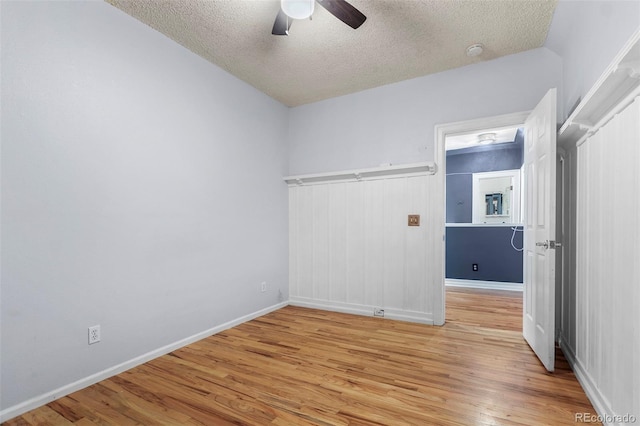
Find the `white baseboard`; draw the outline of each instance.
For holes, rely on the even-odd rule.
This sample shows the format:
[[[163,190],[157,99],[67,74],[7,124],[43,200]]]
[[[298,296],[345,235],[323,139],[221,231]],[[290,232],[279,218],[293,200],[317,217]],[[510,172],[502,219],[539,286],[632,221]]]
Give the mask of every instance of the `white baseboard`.
[[[50,402],[123,372],[139,365],[205,338],[241,324],[279,309],[288,305],[286,301],[246,315],[201,332],[154,350],[132,359],[66,385],[18,404],[0,411],[0,423],[22,414],[26,412],[44,405]]]
[[[299,297],[290,297],[289,305],[351,314],[366,316],[373,316],[374,308],[379,308],[384,309],[384,318],[433,325],[434,323],[432,315],[427,313],[394,309],[381,306],[364,305],[315,299]]]
[[[498,290],[518,291],[521,292],[524,290],[524,284],[522,283],[505,282],[491,281],[471,280],[457,279],[451,279],[447,278],[445,281],[445,286],[456,287],[464,287],[485,289]]]
[[[616,418],[610,409],[610,405],[605,397],[601,393],[595,383],[582,364],[576,357],[574,351],[561,338],[558,343],[565,357],[572,369],[577,379],[594,408],[603,421],[602,423],[606,425],[623,425],[614,421],[614,423],[607,421]]]

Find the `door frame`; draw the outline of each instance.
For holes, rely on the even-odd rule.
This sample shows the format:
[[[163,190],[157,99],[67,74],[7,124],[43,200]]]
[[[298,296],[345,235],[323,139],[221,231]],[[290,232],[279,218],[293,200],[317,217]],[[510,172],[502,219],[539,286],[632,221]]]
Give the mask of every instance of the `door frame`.
[[[531,111],[526,111],[462,121],[435,125],[434,148],[434,160],[437,166],[437,172],[435,176],[439,179],[438,185],[439,189],[439,200],[434,201],[441,207],[442,216],[438,219],[440,229],[442,233],[442,242],[440,246],[440,256],[442,274],[440,283],[434,295],[433,317],[435,325],[443,325],[445,321],[445,280],[446,270],[445,266],[446,258],[445,236],[446,230],[446,158],[445,141],[448,136],[473,132],[491,128],[523,126]]]

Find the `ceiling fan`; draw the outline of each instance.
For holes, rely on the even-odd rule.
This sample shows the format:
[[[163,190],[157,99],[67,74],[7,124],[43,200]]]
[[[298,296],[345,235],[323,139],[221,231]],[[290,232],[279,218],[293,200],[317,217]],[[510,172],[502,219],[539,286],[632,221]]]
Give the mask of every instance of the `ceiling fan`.
[[[293,19],[305,19],[311,16],[314,10],[316,0],[281,0],[281,7],[276,17],[272,31],[272,35],[288,35],[289,30]],[[317,2],[333,15],[352,28],[356,29],[362,25],[366,19],[366,16],[353,6],[344,0],[317,0]]]

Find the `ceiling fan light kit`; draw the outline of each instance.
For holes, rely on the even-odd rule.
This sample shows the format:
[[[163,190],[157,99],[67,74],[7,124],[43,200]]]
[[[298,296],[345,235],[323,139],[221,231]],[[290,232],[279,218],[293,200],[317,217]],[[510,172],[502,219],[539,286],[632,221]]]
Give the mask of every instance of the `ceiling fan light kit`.
[[[288,18],[299,19],[305,19],[310,17],[313,13],[316,0],[281,0],[281,7],[276,18],[272,31],[272,35],[288,35],[292,20]],[[337,18],[354,29],[358,28],[366,21],[366,16],[346,1],[344,0],[317,0],[320,5]]]
[[[282,10],[285,14],[291,18],[296,19],[305,19],[309,17],[313,14],[315,6],[315,0],[281,0],[281,6]]]
[[[478,143],[481,144],[487,144],[492,143],[496,141],[496,133],[485,133],[478,135]]]

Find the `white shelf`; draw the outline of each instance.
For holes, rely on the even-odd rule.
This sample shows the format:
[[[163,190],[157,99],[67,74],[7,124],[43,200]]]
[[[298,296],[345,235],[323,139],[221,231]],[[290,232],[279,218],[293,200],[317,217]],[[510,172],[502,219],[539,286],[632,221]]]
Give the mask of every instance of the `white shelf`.
[[[585,96],[560,128],[558,134],[558,143],[562,145],[578,142],[586,134],[595,132],[620,110],[627,106],[640,92],[640,30],[637,30],[589,92]]]
[[[423,162],[401,165],[385,166],[373,168],[323,173],[283,177],[287,184],[292,185],[319,184],[317,183],[341,182],[368,180],[389,177],[413,176],[422,175],[430,175],[435,174],[437,168],[434,162]]]

